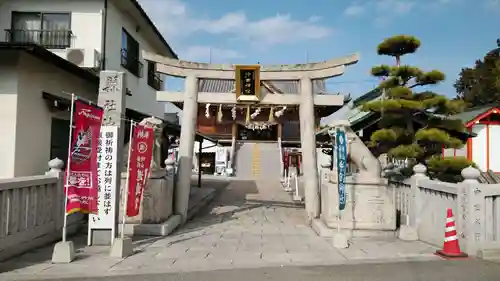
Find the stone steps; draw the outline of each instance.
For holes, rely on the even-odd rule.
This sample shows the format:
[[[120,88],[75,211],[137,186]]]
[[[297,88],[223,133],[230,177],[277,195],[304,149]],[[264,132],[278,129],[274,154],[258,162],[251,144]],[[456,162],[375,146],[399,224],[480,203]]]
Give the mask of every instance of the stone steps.
[[[261,174],[261,160],[260,147],[258,143],[255,143],[253,146],[252,157],[252,175],[257,178],[259,178]]]

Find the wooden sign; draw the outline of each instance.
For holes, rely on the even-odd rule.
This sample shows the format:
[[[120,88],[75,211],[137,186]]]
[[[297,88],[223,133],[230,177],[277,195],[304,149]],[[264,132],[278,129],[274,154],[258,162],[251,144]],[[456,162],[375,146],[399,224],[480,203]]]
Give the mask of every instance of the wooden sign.
[[[260,89],[260,65],[235,65],[236,89],[236,95],[237,101],[244,102],[256,102],[260,101],[261,96]]]

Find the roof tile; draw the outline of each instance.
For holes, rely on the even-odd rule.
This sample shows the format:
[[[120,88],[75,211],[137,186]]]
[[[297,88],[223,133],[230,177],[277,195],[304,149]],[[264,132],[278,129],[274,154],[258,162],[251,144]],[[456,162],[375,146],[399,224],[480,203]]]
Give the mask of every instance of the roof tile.
[[[222,79],[213,79],[201,78],[198,87],[199,92],[205,92],[226,93],[231,92],[234,88],[234,80]],[[295,80],[278,80],[274,81],[265,81],[271,84],[285,94],[295,94],[300,92],[300,82]],[[317,79],[319,80],[313,80],[313,94],[325,94],[326,92],[325,80]],[[265,87],[261,87],[261,92],[265,94],[270,93]]]

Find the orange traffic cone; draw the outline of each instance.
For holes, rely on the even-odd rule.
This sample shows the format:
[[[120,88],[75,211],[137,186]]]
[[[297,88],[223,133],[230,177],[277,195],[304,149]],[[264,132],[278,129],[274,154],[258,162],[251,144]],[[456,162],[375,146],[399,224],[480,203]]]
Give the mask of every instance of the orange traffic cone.
[[[457,234],[453,213],[451,208],[447,208],[447,215],[445,231],[445,235],[443,249],[436,251],[436,254],[444,258],[450,259],[457,258],[466,258],[468,255],[465,253],[461,252],[458,239]]]

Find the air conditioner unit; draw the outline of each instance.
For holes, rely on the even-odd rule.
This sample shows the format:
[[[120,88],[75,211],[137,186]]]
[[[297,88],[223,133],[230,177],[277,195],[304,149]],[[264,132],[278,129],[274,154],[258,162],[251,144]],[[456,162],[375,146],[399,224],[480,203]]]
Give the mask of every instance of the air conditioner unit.
[[[66,59],[76,65],[81,67],[92,68],[99,68],[101,64],[101,56],[99,52],[95,49],[89,48],[66,48]]]

